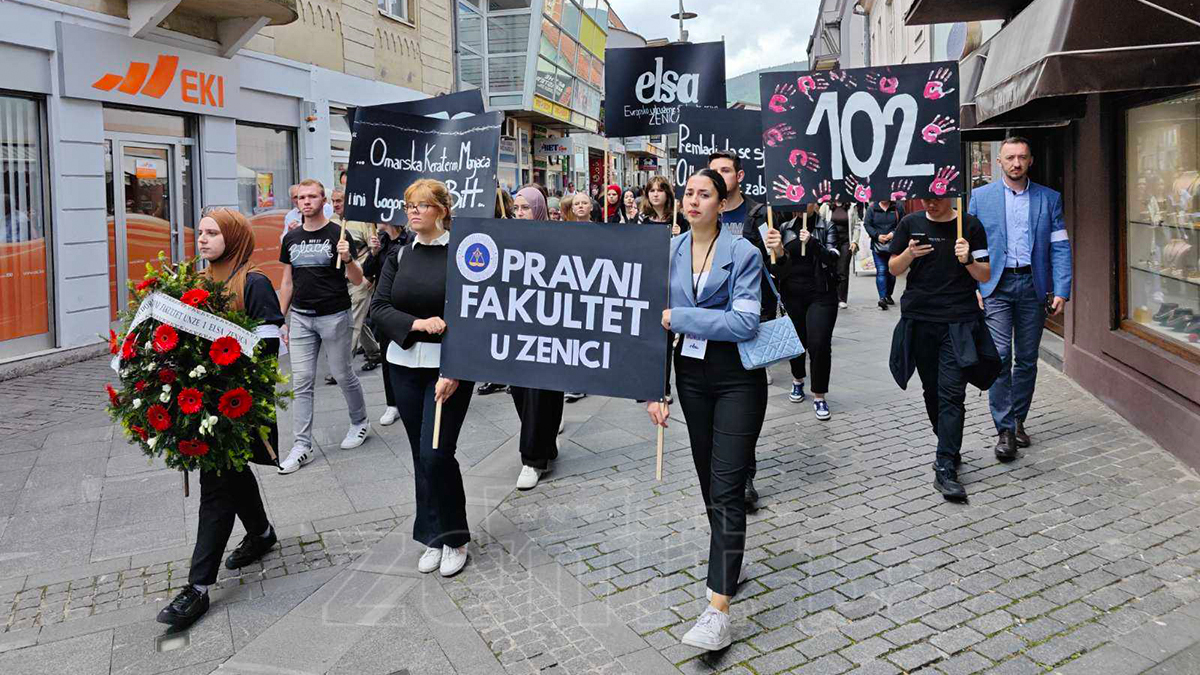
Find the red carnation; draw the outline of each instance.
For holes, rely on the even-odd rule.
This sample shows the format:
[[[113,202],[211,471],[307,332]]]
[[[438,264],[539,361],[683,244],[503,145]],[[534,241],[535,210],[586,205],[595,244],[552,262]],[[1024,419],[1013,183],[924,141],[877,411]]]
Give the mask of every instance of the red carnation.
[[[127,334],[121,347],[121,360],[127,360],[131,359],[136,356],[137,338],[136,334],[132,332]]]
[[[193,414],[199,412],[202,407],[202,393],[198,390],[194,388],[184,388],[178,396],[178,401],[180,405],[180,409],[186,414]]]
[[[193,441],[181,440],[178,444],[178,449],[181,454],[188,456],[202,456],[208,453],[209,449],[208,445],[202,441],[197,440]]]
[[[135,391],[139,393],[143,392],[148,385],[147,381],[139,380],[135,385]]]
[[[158,279],[151,277],[149,277],[137,284],[136,288],[139,292],[145,290],[156,283]]]
[[[246,389],[240,387],[224,393],[218,402],[218,409],[222,414],[231,419],[237,419],[249,411],[254,400]]]
[[[114,355],[118,353],[120,349],[120,342],[116,333],[110,329],[109,344],[110,350],[110,354]]]
[[[120,404],[120,399],[117,391],[113,388],[111,384],[106,384],[105,387],[108,394],[110,398],[110,402],[113,407],[118,407]]]
[[[170,416],[166,408],[156,403],[147,410],[147,420],[152,427],[160,432],[166,431],[170,427],[171,423]]]
[[[194,307],[198,307],[208,299],[210,294],[206,290],[197,288],[190,290],[182,295],[181,300],[184,303]]]
[[[179,340],[177,332],[170,325],[162,324],[155,331],[153,339],[153,346],[156,351],[163,353],[170,351],[177,346]]]
[[[232,364],[241,354],[240,346],[236,339],[227,336],[219,338],[212,343],[209,354],[213,362],[219,365],[224,366]]]
[[[163,368],[158,373],[158,379],[163,384],[170,384],[174,383],[177,377],[175,371],[168,368]]]
[[[135,432],[143,441],[147,440],[149,436],[148,432],[143,428],[139,426],[135,425],[130,426],[131,431]]]

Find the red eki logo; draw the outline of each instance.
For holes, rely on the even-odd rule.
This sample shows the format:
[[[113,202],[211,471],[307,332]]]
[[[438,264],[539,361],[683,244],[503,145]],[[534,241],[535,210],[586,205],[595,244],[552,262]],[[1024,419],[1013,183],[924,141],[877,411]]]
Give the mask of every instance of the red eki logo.
[[[133,96],[142,95],[157,99],[162,98],[172,86],[179,63],[179,56],[159,54],[152,75],[148,62],[131,62],[124,76],[111,73],[106,74],[92,84],[93,88],[104,91],[116,91]],[[212,75],[184,68],[180,73],[180,98],[185,103],[225,108],[225,80],[223,75]]]

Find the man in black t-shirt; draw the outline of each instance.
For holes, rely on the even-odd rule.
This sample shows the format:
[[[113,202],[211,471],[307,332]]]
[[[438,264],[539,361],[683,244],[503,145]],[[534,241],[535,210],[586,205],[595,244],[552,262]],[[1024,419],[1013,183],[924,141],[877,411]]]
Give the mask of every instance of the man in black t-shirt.
[[[280,474],[292,473],[312,459],[313,388],[318,355],[324,343],[328,348],[328,362],[348,404],[351,426],[341,444],[342,449],[359,448],[370,432],[362,387],[351,365],[351,300],[346,283],[357,285],[363,283],[363,272],[356,259],[357,245],[350,237],[341,237],[341,225],[329,221],[324,213],[325,193],[322,183],[311,179],[300,182],[296,198],[304,218],[303,225],[287,232],[281,245],[280,261],[285,266],[280,292],[281,309],[291,325],[284,325],[283,338],[290,348],[294,382],[294,443],[290,453],[281,463]]]
[[[977,283],[990,277],[986,232],[975,216],[963,215],[961,239],[956,235],[958,216],[950,199],[926,199],[926,211],[911,214],[900,220],[890,244],[889,270],[894,276],[908,272],[906,289],[901,300],[902,316],[893,339],[891,362],[893,373],[903,389],[915,368],[921,378],[927,411],[938,441],[935,467],[935,486],[948,500],[963,501],[968,496],[958,477],[965,410],[966,385],[969,381],[979,386],[985,363],[998,362],[975,293]]]

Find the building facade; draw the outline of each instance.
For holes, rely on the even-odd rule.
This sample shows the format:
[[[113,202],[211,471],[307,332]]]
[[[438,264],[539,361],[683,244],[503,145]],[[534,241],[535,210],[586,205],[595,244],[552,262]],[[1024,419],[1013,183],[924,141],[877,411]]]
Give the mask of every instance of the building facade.
[[[350,150],[347,107],[408,100],[454,90],[451,0],[244,0],[216,3],[193,0],[153,0],[127,4],[124,0],[8,0],[0,5],[0,63],[6,64],[0,95],[0,181],[5,211],[0,250],[0,363],[27,362],[32,355],[59,353],[97,343],[128,303],[127,282],[139,280],[160,251],[175,261],[195,255],[195,226],[203,206],[234,206],[250,217],[258,235],[258,256],[274,276],[290,185],[307,176],[333,186]]]
[[[816,70],[843,69],[862,67],[871,63],[868,52],[867,23],[861,3],[856,0],[822,0],[808,45],[807,52],[809,69]]]

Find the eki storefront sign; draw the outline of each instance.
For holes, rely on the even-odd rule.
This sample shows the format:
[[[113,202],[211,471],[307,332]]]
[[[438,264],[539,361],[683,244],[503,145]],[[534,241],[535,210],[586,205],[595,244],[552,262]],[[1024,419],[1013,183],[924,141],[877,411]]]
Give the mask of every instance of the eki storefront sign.
[[[58,23],[61,76],[64,96],[184,112],[232,117],[237,116],[237,99],[241,89],[237,64],[230,60],[211,55],[187,51],[157,43],[71,24]]]

